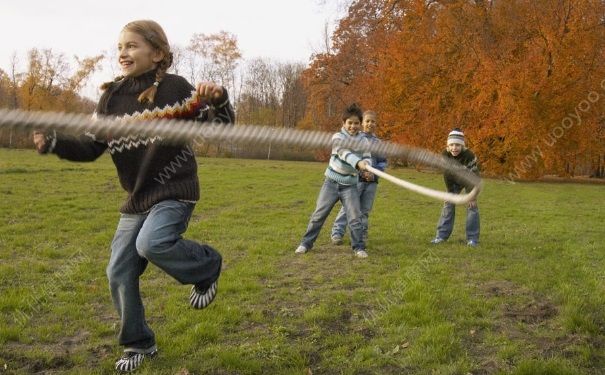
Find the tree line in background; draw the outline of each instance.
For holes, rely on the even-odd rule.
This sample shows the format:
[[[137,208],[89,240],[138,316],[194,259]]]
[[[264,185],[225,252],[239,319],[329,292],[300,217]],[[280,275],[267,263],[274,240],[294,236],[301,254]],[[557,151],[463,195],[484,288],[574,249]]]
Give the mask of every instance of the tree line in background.
[[[445,136],[452,127],[461,127],[466,133],[469,145],[479,156],[486,174],[513,179],[538,177],[549,174],[605,177],[605,0],[353,0],[331,37],[326,35],[326,50],[313,55],[308,66],[301,63],[283,63],[261,58],[243,61],[236,37],[226,32],[214,34],[194,34],[186,47],[175,46],[173,70],[193,82],[214,81],[228,88],[236,109],[238,124],[246,124],[333,131],[340,127],[340,112],[353,101],[379,113],[379,134],[383,139],[438,151],[444,147]],[[29,52],[27,70],[18,73],[16,57],[7,72],[0,70],[0,107],[77,112],[92,112],[95,103],[77,94],[104,59],[117,60],[115,56],[98,56],[77,61],[73,70],[64,55],[34,49]],[[30,146],[29,140],[0,130],[0,146]]]
[[[460,127],[465,131],[471,147],[478,155],[487,174],[511,178],[532,178],[550,174],[570,176],[583,173],[603,178],[605,170],[605,0],[356,0],[351,3],[347,16],[341,19],[332,37],[332,49],[316,56],[303,75],[308,100],[306,113],[302,122],[304,126],[328,128],[336,123],[340,108],[353,100],[378,112],[381,121],[380,136],[390,140],[437,151],[443,148],[447,132],[454,127]]]

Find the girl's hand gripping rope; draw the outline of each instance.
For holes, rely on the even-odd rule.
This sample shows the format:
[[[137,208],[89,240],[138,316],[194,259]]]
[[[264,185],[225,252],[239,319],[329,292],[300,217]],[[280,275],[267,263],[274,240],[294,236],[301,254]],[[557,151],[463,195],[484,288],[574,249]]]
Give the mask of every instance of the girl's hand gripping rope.
[[[35,131],[33,133],[33,141],[35,145],[36,149],[40,154],[44,153],[47,148],[47,143],[45,134],[43,132]]]
[[[219,108],[225,105],[222,103],[226,101],[228,102],[228,98],[225,98],[225,91],[223,87],[214,83],[210,82],[202,82],[197,85],[196,90],[199,98]]]

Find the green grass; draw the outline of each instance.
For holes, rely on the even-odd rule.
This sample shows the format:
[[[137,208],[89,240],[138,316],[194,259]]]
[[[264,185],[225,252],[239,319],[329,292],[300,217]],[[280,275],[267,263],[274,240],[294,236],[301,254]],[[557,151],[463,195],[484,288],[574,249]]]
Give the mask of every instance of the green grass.
[[[464,207],[460,207],[454,235],[445,245],[429,246],[442,204],[382,181],[370,221],[369,259],[354,259],[348,246],[332,246],[325,228],[310,254],[294,255],[321,186],[324,163],[215,159],[199,159],[202,194],[185,237],[213,244],[224,256],[224,266],[217,299],[209,308],[199,312],[188,307],[188,287],[179,284],[152,265],[140,280],[149,322],[156,334],[161,355],[142,369],[141,374],[541,374],[601,374],[605,365],[605,278],[603,186],[541,183],[513,184],[489,179],[479,200],[482,229],[481,244],[476,250],[464,246]],[[0,150],[0,373],[110,374],[120,351],[116,338],[118,319],[111,303],[105,273],[110,243],[119,215],[117,210],[124,197],[108,155],[91,164],[75,164],[27,151]],[[393,174],[424,185],[442,189],[441,174],[391,169]]]

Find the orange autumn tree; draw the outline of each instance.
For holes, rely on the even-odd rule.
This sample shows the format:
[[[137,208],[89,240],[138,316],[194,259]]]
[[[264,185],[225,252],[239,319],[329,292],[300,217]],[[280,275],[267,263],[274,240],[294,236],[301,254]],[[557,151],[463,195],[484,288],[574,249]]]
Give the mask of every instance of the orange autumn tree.
[[[335,130],[339,128],[341,123],[340,115],[343,109],[350,104],[360,100],[358,79],[363,76],[365,68],[373,61],[368,56],[373,50],[368,37],[371,33],[375,21],[379,16],[381,10],[378,3],[371,1],[367,2],[359,1],[352,4],[349,10],[349,17],[342,19],[332,37],[332,48],[328,51],[314,55],[310,67],[303,74],[303,83],[308,95],[307,113],[302,121],[304,128],[318,128],[324,130]]]
[[[307,115],[315,116],[315,127],[324,128],[328,120],[327,104],[356,101],[379,112],[382,124],[381,135],[391,140],[438,151],[444,147],[444,135],[454,126],[461,126],[468,136],[470,145],[479,155],[486,173],[509,178],[528,178],[549,174],[570,175],[602,170],[605,151],[603,139],[605,88],[599,86],[605,77],[603,2],[594,0],[564,1],[560,0],[484,1],[369,0],[354,2],[334,33],[332,54],[317,55],[305,75],[309,99]]]

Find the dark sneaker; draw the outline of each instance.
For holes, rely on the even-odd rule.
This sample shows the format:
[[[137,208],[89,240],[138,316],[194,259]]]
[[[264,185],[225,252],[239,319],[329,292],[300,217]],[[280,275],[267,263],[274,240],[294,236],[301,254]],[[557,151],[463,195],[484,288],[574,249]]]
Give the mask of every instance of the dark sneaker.
[[[154,345],[148,352],[141,353],[130,351],[125,351],[121,358],[117,360],[115,364],[115,368],[118,372],[125,373],[134,371],[138,369],[142,364],[146,358],[151,359],[157,355],[157,349]]]
[[[190,302],[191,306],[197,309],[202,309],[208,306],[214,299],[216,295],[217,291],[217,280],[211,284],[211,286],[205,290],[203,290],[196,285],[192,286],[190,297]]]

